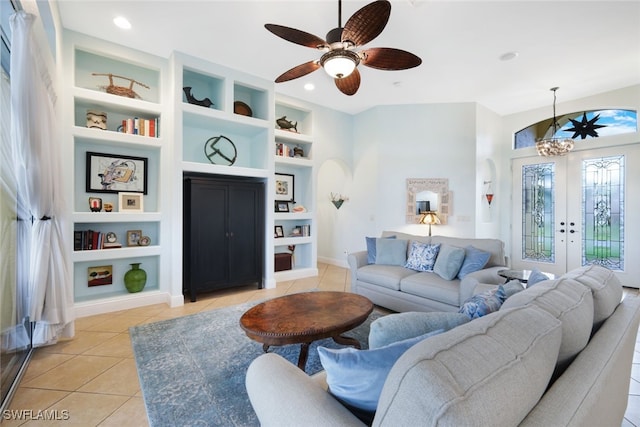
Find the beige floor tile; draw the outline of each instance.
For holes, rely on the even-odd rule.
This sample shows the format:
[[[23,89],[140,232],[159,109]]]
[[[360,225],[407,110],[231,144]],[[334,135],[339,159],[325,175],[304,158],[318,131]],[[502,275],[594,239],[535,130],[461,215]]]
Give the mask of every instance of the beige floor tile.
[[[111,332],[115,332],[119,333],[128,331],[129,327],[138,325],[145,321],[149,316],[132,316],[124,314],[122,315],[115,316],[108,320],[97,324],[91,327],[88,331]]]
[[[76,427],[74,426],[82,427],[97,426],[124,404],[129,398],[125,396],[85,393],[76,393],[69,393],[69,395],[50,407],[48,410],[60,414],[68,414],[68,419],[46,422],[47,427]],[[25,423],[25,427],[40,426],[45,425],[36,421]]]
[[[140,391],[140,389],[135,361],[132,359],[124,359],[112,367],[102,373],[77,390],[81,392],[111,394],[115,394],[129,396],[133,396]]]
[[[33,354],[26,372],[23,377],[23,383],[40,375],[41,375],[76,356],[70,354],[50,353],[45,352],[38,349]]]
[[[132,397],[123,405],[99,425],[99,427],[143,427],[149,425],[145,407],[143,399],[140,397]]]
[[[107,314],[103,314],[85,317],[79,318],[75,320],[75,328],[76,332],[79,331],[83,331],[90,330],[91,327],[109,320],[111,318],[115,316],[112,312]]]
[[[45,389],[56,390],[74,391],[90,381],[116,364],[123,359],[110,357],[91,356],[79,355],[61,364],[55,368],[22,384],[25,387],[41,388]]]
[[[117,332],[106,332],[84,331],[76,331],[75,337],[73,339],[61,341],[53,346],[43,347],[37,351],[40,351],[53,353],[74,354],[80,354],[116,336]]]
[[[70,394],[69,392],[54,390],[37,389],[21,387],[18,391],[7,409],[8,413],[4,412],[1,423],[2,427],[12,427],[24,424],[27,418],[41,410],[48,408],[57,402],[61,400]]]
[[[90,349],[83,353],[83,355],[108,356],[113,357],[130,358],[134,357],[129,334],[127,333],[121,333]]]

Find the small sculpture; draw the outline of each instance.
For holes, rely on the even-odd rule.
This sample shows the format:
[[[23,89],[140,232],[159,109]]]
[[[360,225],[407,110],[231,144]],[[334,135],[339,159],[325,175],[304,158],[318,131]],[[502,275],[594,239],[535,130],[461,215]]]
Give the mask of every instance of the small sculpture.
[[[282,129],[287,130],[298,133],[297,126],[297,122],[293,123],[293,122],[286,119],[286,115],[281,117],[276,120],[276,124]]]
[[[186,96],[188,103],[201,106],[208,108],[214,105],[214,103],[209,99],[211,98],[205,98],[201,100],[196,99],[192,94],[192,87],[184,87],[183,90]]]
[[[105,89],[107,93],[125,97],[143,99],[132,89],[134,84],[134,83],[139,85],[145,88],[150,89],[150,87],[144,84],[133,79],[122,76],[111,74],[113,73],[92,73],[92,75],[97,76],[108,76],[109,80],[109,86],[100,86]],[[130,81],[129,87],[119,86],[114,85],[113,79],[114,77]]]

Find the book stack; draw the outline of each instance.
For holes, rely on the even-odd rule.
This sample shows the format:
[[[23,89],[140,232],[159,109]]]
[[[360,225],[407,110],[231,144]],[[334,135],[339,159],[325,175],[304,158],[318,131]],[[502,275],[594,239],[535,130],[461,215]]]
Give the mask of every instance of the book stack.
[[[94,250],[116,248],[120,248],[122,247],[121,243],[115,242],[106,242],[105,237],[106,233],[92,230],[76,230],[74,233],[74,251]]]
[[[121,127],[119,127],[119,131],[123,133],[132,134],[150,137],[159,137],[158,126],[158,118],[152,119],[147,119],[135,117],[134,118],[124,119],[123,118]]]
[[[276,146],[276,154],[277,156],[288,157],[293,157],[295,156],[294,149],[291,147],[285,144],[281,143],[277,143]]]

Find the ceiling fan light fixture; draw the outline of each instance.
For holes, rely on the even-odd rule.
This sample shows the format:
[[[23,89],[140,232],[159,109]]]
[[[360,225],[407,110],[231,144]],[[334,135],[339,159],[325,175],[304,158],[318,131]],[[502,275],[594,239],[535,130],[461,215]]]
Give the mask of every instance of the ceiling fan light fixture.
[[[355,69],[359,62],[359,56],[353,52],[345,50],[334,50],[324,54],[320,60],[320,64],[331,77],[339,79],[349,76]]]

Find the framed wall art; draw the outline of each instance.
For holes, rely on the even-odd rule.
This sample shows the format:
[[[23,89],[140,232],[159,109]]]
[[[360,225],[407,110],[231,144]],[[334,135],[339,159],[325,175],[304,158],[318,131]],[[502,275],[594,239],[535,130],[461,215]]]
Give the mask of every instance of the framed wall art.
[[[143,212],[143,194],[139,193],[120,192],[118,195],[119,199],[119,212],[130,213],[136,213]]]
[[[289,207],[289,202],[285,201],[275,201],[275,212],[290,212]]]
[[[275,173],[275,201],[285,201],[294,202],[294,194],[295,176],[291,174],[287,174]]]
[[[128,230],[126,234],[127,247],[128,246],[139,246],[139,242],[142,237],[142,231],[140,230]]]
[[[92,192],[115,193],[124,191],[147,194],[147,182],[148,158],[91,152],[86,152],[86,192]]]
[[[107,285],[112,285],[113,269],[113,265],[108,265],[106,266],[88,267],[87,275],[87,284],[89,287]]]

